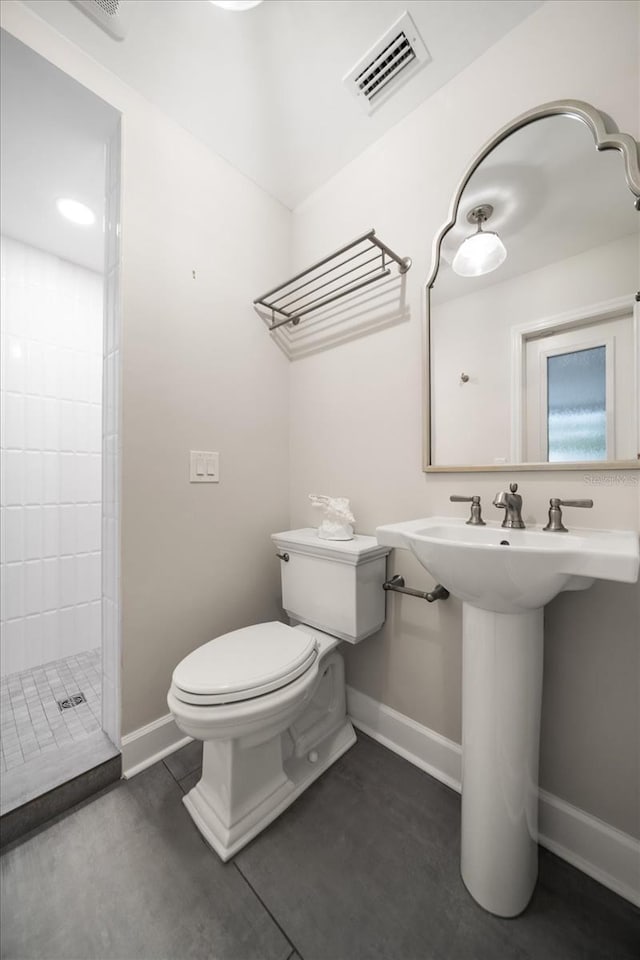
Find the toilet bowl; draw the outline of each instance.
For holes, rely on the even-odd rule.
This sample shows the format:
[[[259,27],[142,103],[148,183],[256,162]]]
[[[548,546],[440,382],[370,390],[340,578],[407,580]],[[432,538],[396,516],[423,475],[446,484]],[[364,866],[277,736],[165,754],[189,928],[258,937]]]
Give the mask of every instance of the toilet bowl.
[[[334,543],[320,540],[315,530],[300,530],[273,535],[282,566],[283,606],[292,617],[306,620],[292,627],[280,622],[260,623],[215,638],[189,654],[174,670],[167,703],[178,727],[187,735],[204,742],[202,778],[183,799],[188,811],[208,843],[225,862],[270,823],[355,742],[355,733],[347,715],[343,660],[337,648],[342,639],[355,643],[377,631],[384,621],[384,581],[388,548],[380,547],[373,537],[356,537],[353,541]]]

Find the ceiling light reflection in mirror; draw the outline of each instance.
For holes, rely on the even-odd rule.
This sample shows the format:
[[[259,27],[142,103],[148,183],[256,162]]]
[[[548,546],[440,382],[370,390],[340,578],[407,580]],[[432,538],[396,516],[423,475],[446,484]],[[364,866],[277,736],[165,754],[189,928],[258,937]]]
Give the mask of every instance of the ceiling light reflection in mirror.
[[[64,218],[77,225],[84,226],[89,226],[95,223],[96,217],[93,211],[86,205],[80,202],[70,198],[59,198],[56,202],[57,209]]]
[[[209,0],[213,5],[226,10],[234,12],[240,12],[249,10],[261,4],[263,0]]]

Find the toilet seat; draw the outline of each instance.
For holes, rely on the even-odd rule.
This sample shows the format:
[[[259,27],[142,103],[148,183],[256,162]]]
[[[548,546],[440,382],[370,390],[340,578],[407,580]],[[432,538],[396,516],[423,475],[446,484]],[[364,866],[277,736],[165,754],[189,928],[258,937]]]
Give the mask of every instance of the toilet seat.
[[[318,642],[314,636],[294,629],[278,621],[255,625],[225,634],[210,641],[194,651],[178,664],[173,674],[173,693],[181,702],[203,706],[232,703],[256,698],[286,686],[309,670],[318,657]]]

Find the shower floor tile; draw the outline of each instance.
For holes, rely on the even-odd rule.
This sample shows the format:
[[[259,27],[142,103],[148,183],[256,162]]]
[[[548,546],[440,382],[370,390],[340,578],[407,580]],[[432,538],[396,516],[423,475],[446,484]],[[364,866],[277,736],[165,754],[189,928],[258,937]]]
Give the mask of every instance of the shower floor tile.
[[[86,764],[90,754],[97,748],[98,762],[108,758],[103,753],[115,750],[101,730],[101,653],[99,649],[84,652],[25,671],[9,675],[0,681],[0,767],[2,782],[0,809],[3,813],[79,773],[78,765]],[[64,701],[80,693],[84,695],[86,701],[67,709],[60,709],[58,701]]]

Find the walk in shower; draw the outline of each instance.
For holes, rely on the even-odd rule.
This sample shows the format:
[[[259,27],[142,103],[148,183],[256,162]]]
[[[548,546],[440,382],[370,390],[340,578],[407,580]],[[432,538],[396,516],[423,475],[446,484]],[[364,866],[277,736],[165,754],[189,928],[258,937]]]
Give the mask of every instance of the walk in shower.
[[[117,295],[118,284],[119,112],[3,31],[2,38],[2,129],[1,309],[2,362],[1,401],[2,512],[0,681],[1,811],[4,816],[119,754],[119,670],[117,535],[118,475],[117,371],[119,351]]]

